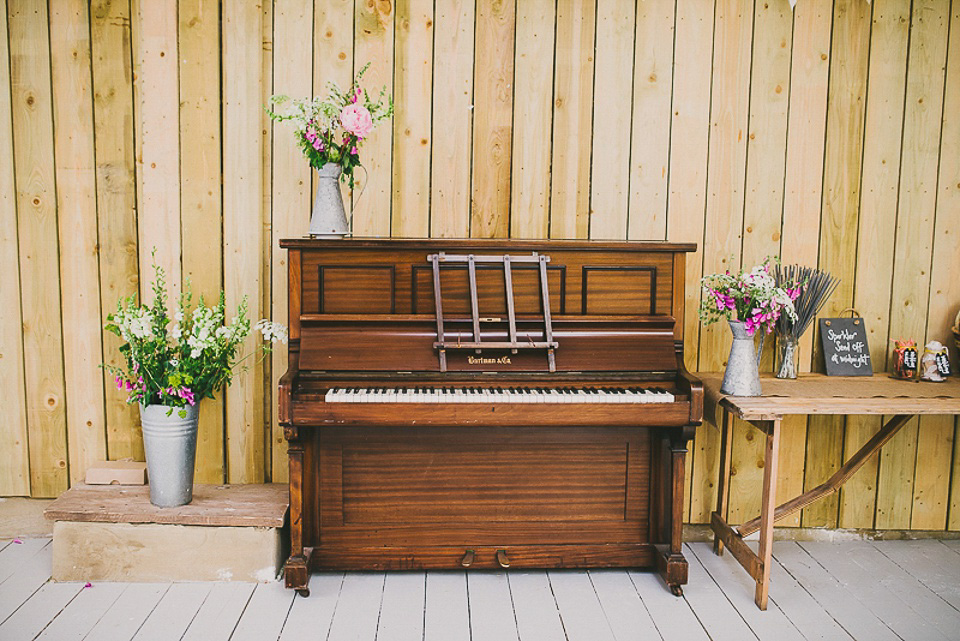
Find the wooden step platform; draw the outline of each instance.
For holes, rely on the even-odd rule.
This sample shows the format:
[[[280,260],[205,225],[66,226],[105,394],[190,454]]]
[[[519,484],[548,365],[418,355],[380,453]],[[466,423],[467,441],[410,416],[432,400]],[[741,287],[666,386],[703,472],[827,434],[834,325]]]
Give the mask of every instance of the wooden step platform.
[[[150,504],[148,486],[94,486],[81,484],[65,492],[45,510],[46,518],[54,521],[52,579],[59,581],[184,581],[215,580],[270,581],[276,577],[285,555],[282,532],[289,506],[287,485],[283,484],[249,485],[195,485],[193,502],[177,508],[159,508]]]

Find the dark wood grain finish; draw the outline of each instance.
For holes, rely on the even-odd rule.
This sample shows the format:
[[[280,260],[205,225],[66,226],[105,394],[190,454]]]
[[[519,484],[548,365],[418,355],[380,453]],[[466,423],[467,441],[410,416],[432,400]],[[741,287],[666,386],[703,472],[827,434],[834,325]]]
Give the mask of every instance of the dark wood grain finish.
[[[287,564],[287,585],[305,591],[310,569],[360,570],[463,569],[464,556],[473,551],[469,569],[589,567],[655,567],[676,594],[688,577],[680,542],[685,448],[703,414],[702,385],[683,368],[683,258],[693,245],[642,242],[353,239],[345,242],[297,239],[280,242],[290,250],[290,369],[280,381],[280,419],[290,444],[291,556]],[[522,403],[327,403],[326,392],[333,387],[656,387],[672,392],[674,402],[653,404]],[[544,255],[549,310],[544,308],[540,264],[508,260],[510,273],[498,262],[443,262],[438,269],[443,301],[434,301],[434,277],[428,254],[500,256]],[[556,372],[549,371],[545,347],[484,348],[479,360],[473,347],[457,349],[458,341],[550,343],[543,319],[550,313]],[[435,310],[442,306],[446,371],[441,371]]]

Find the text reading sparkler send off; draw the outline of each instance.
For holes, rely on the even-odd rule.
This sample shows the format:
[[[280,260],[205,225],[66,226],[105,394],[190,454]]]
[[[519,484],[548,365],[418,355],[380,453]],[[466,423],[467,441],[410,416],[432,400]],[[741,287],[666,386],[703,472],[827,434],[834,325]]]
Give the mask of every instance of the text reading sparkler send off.
[[[869,353],[865,351],[866,346],[864,342],[857,340],[860,337],[854,332],[844,329],[837,331],[831,329],[827,331],[827,337],[833,344],[836,351],[831,356],[832,362],[849,364],[857,368],[864,367],[869,364]]]

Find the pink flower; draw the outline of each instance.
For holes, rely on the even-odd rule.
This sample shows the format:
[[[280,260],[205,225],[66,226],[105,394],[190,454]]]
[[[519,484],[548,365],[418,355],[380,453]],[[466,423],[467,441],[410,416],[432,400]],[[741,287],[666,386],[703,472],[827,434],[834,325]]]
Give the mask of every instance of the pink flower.
[[[20,538],[16,538],[12,540],[14,544],[22,544],[23,542]]]
[[[193,392],[188,387],[182,387],[179,393],[179,396],[192,406],[195,405],[195,398]]]
[[[354,103],[358,102],[359,98],[361,97],[362,93],[361,89],[358,86],[355,91],[354,95],[351,102]]]
[[[93,585],[89,582],[86,582],[84,586],[84,588],[91,588],[92,586]]]
[[[373,123],[371,114],[364,106],[355,103],[345,106],[340,115],[340,121],[344,129],[362,139],[368,135],[373,129]]]
[[[358,154],[358,150],[356,146],[353,146],[350,153],[353,155],[357,155]]]
[[[118,391],[123,389],[123,381],[122,379],[119,375],[115,377],[115,380]]]

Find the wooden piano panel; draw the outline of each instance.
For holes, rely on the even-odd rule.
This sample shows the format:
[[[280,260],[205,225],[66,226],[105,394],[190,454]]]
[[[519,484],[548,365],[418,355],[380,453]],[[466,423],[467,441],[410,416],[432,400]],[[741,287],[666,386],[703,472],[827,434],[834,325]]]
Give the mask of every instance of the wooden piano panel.
[[[476,270],[479,309],[481,316],[498,316],[507,314],[503,268],[499,265],[479,264]],[[449,264],[441,266],[441,283],[444,315],[470,315],[471,307],[469,296],[468,273],[466,265]],[[541,298],[538,265],[517,264],[512,267],[513,286],[516,314],[541,314]],[[432,314],[435,308],[432,274],[432,267],[425,265],[412,265],[411,309],[413,313]],[[550,290],[551,309],[554,314],[565,314],[564,303],[565,267],[550,265],[547,278]]]
[[[350,241],[325,241],[307,240],[283,241],[283,247],[299,248],[301,255],[301,299],[298,313],[356,313],[432,314],[434,307],[431,269],[425,257],[440,250],[449,254],[498,254],[529,255],[533,250],[551,257],[547,270],[554,315],[604,314],[638,314],[677,315],[677,307],[674,256],[685,246],[662,243],[600,242],[586,241],[458,240],[357,239]],[[477,267],[481,314],[486,315],[505,314],[502,268],[483,265]],[[444,310],[452,315],[469,312],[465,268],[457,265],[443,266]],[[540,313],[535,271],[519,264],[513,267],[518,314]],[[326,276],[321,283],[321,274],[335,267],[334,273]],[[677,324],[677,339],[681,338],[682,323]],[[384,312],[387,298],[391,299],[391,309]]]
[[[346,548],[375,541],[380,545],[404,545],[412,538],[424,544],[475,546],[550,542],[554,544],[595,542],[642,543],[649,540],[650,431],[619,428],[478,428],[467,431],[450,428],[414,428],[398,430],[356,427],[352,428],[324,428],[320,437],[320,490],[323,507],[318,540]]]

